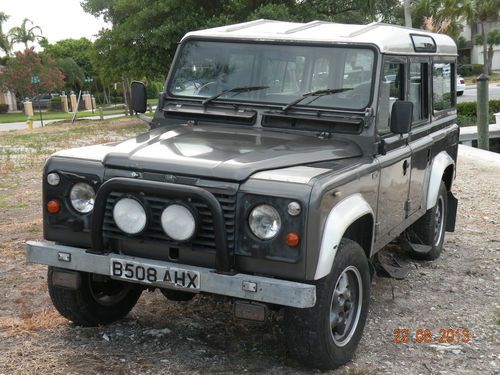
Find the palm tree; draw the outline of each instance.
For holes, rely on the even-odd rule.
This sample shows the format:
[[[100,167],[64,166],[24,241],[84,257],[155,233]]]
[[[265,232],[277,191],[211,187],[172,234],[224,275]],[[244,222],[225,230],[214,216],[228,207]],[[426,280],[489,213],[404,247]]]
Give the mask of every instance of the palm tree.
[[[12,43],[23,43],[26,49],[28,49],[28,42],[34,42],[38,39],[42,38],[42,31],[39,26],[35,26],[33,22],[29,19],[25,18],[22,22],[21,26],[15,27],[10,30],[9,35]],[[28,23],[32,23],[30,24],[34,25],[30,28],[28,28]],[[38,29],[39,34],[35,33]]]
[[[9,16],[3,12],[0,12],[0,50],[3,50],[7,56],[10,54],[11,48],[12,46],[8,36],[3,33],[3,29],[2,27],[4,22],[8,20]]]
[[[496,45],[500,45],[500,29],[493,29],[488,32],[487,42],[488,46],[488,71],[491,71],[492,67],[492,63],[494,52],[494,46]],[[483,39],[481,34],[477,34],[474,41],[476,45],[483,45]]]
[[[487,50],[488,50],[488,22],[497,21],[500,17],[500,0],[462,0],[461,5],[462,11],[470,24],[476,23],[480,23],[481,27],[481,37],[483,48],[483,56],[484,60],[483,69],[483,74],[488,75],[489,71],[489,62]]]

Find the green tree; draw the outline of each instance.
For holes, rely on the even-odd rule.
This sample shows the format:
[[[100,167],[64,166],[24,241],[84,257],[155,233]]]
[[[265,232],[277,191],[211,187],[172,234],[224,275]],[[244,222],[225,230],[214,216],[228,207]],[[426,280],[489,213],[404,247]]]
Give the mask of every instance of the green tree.
[[[99,16],[112,23],[112,28],[102,30],[94,44],[92,63],[96,69],[98,75],[105,83],[126,82],[131,79],[163,80],[166,75],[180,39],[189,31],[248,21],[259,18],[305,22],[317,19],[330,21],[352,23],[363,23],[375,20],[394,22],[401,5],[398,0],[278,0],[137,0],[133,2],[126,0],[82,0],[82,6],[86,12]],[[128,92],[126,83],[123,91]]]
[[[420,0],[413,3],[412,12],[413,23],[416,27],[420,27],[428,31],[439,33],[443,33],[448,35],[457,41],[462,30],[462,25],[461,21],[465,15],[463,7],[461,5],[459,0]]]
[[[64,87],[64,75],[55,65],[54,61],[47,55],[43,59],[32,49],[27,49],[23,52],[16,52],[15,57],[9,59],[2,75],[0,75],[0,87],[4,87],[15,93],[19,98],[32,97],[37,91],[42,92],[49,92],[58,90]],[[32,76],[38,76],[40,80],[38,87],[30,82]]]
[[[53,44],[49,44],[48,42],[41,42],[40,44],[43,49],[43,52],[50,55],[55,59],[64,59],[71,58],[83,70],[86,75],[94,75],[94,70],[91,59],[93,48],[93,43],[86,38],[83,37],[79,39],[68,39],[60,40]]]
[[[11,51],[12,46],[10,41],[8,37],[3,31],[3,23],[7,21],[8,20],[10,16],[4,13],[5,12],[0,12],[0,50],[1,50],[7,55],[5,56],[9,56]]]
[[[481,27],[481,34],[483,49],[483,73],[487,75],[489,72],[489,67],[491,66],[491,62],[488,57],[488,23],[490,22],[497,21],[500,17],[500,0],[463,0],[461,3],[461,7],[470,24],[479,23]]]
[[[84,84],[85,75],[84,71],[75,61],[72,57],[67,57],[65,58],[57,59],[56,64],[61,71],[64,75],[64,89],[69,92],[73,90],[76,92],[82,89]]]
[[[491,71],[494,52],[494,46],[496,45],[500,45],[500,30],[498,29],[493,29],[488,32],[487,40],[488,48],[487,56],[488,64],[488,71]],[[483,37],[481,34],[477,34],[474,41],[476,45],[483,45]]]
[[[29,48],[28,43],[30,42],[34,42],[42,38],[42,31],[40,27],[35,25],[32,21],[27,18],[25,18],[22,22],[20,26],[14,27],[9,31],[9,35],[12,43],[20,43],[24,44],[26,50]],[[28,23],[31,23],[32,27],[29,27]]]

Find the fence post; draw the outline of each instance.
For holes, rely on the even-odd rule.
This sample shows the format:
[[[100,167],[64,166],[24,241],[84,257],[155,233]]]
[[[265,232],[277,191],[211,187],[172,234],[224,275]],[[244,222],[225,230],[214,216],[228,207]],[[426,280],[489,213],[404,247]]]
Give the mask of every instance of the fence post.
[[[477,80],[477,115],[478,137],[478,148],[485,150],[489,150],[489,123],[488,119],[489,115],[489,106],[488,99],[489,79],[487,75],[481,74]]]

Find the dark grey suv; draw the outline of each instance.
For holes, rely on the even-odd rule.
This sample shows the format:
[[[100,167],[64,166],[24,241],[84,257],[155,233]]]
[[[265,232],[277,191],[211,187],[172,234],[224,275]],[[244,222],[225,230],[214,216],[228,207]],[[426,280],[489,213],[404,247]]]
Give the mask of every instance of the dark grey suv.
[[[269,306],[285,309],[286,342],[291,353],[314,368],[334,368],[350,360],[360,340],[367,315],[374,256],[388,243],[399,238],[414,258],[435,260],[442,251],[445,232],[454,230],[457,202],[451,193],[455,172],[459,131],[456,122],[456,46],[449,37],[386,24],[344,25],[315,21],[305,24],[259,20],[252,22],[189,33],[181,41],[152,120],[140,114],[146,110],[145,87],[139,82],[133,84],[133,104],[140,117],[149,123],[151,130],[125,142],[61,151],[48,158],[43,176],[44,236],[49,242],[28,242],[27,260],[49,266],[48,287],[54,305],[62,315],[79,325],[100,325],[120,319],[132,309],[144,288],[157,288],[171,300],[187,300],[198,293],[210,293],[233,297],[236,317],[263,321]]]

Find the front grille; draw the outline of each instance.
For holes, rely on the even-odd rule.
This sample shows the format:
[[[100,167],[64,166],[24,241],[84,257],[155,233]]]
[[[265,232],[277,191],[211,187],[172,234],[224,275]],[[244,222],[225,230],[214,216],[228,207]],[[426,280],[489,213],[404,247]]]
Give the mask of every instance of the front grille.
[[[168,243],[175,247],[176,242],[172,241],[164,232],[162,228],[160,219],[162,211],[167,205],[173,201],[169,199],[150,196],[141,194],[141,198],[150,214],[148,226],[144,232],[138,236],[133,237],[146,241],[159,241]],[[216,250],[215,237],[212,215],[207,205],[200,201],[193,199],[190,201],[184,201],[196,210],[198,214],[198,227],[195,237],[185,245],[192,247],[194,249],[205,249]],[[235,244],[235,223],[236,201],[236,193],[230,192],[224,194],[212,191],[222,208],[224,217],[228,250],[233,252]],[[103,236],[105,240],[126,240],[130,238],[117,227],[112,216],[112,211],[115,203],[121,198],[128,194],[113,192],[108,195],[105,211],[103,225]]]

